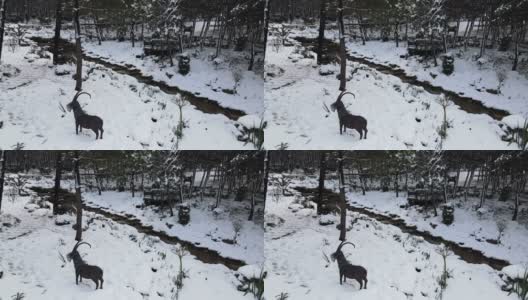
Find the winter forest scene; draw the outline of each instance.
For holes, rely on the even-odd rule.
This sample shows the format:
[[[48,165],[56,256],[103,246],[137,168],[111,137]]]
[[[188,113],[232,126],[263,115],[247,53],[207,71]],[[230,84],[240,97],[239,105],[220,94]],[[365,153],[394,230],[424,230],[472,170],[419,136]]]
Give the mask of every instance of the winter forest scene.
[[[482,143],[486,144],[485,150],[527,149],[528,125],[528,0],[498,0],[484,1],[462,0],[289,0],[272,2],[267,11],[269,23],[265,70],[265,118],[268,122],[265,148],[301,150],[306,149],[425,150],[448,149],[455,150],[482,149]]]
[[[252,0],[205,1],[188,0],[0,0],[0,148],[37,150],[114,149],[125,150],[162,149],[167,150],[184,149],[201,150],[205,149],[250,150],[262,148],[265,124],[263,120],[264,12],[263,2]]]
[[[528,300],[528,0],[0,0],[0,300],[457,300]]]
[[[263,169],[264,153],[254,151],[139,151],[3,151],[1,157],[0,184],[0,299],[113,299],[263,299],[264,285],[263,231],[265,178]]]
[[[269,160],[269,176],[266,200],[264,256],[267,273],[265,299],[329,299],[456,300],[460,299],[505,300],[528,299],[528,228],[527,153],[518,151],[501,152],[483,151],[468,152],[446,151],[272,151]]]

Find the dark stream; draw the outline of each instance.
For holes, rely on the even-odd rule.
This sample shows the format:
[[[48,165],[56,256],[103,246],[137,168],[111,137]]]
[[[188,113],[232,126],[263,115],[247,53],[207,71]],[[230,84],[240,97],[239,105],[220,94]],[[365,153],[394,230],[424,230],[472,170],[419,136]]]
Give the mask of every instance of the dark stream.
[[[446,240],[441,237],[432,235],[430,232],[418,230],[416,226],[406,224],[406,222],[395,215],[388,216],[376,213],[364,208],[353,206],[347,203],[347,208],[352,211],[365,215],[382,223],[398,227],[405,233],[423,238],[428,242],[437,245],[444,244],[449,247],[453,252],[455,254],[465,261],[472,264],[484,264],[488,265],[494,269],[499,271],[506,266],[510,265],[509,261],[486,256],[481,251],[471,248],[462,246],[458,243],[452,241]],[[331,207],[336,206],[339,201],[339,194],[325,188],[323,195],[323,200]],[[300,192],[305,197],[315,199],[318,194],[317,188],[295,187],[294,189]]]
[[[138,219],[131,215],[126,215],[124,216],[111,213],[100,208],[84,205],[83,210],[91,212],[101,215],[118,223],[133,227],[139,232],[151,236],[157,237],[164,242],[168,244],[179,245],[185,246],[189,253],[194,256],[203,263],[212,264],[222,264],[232,270],[238,270],[238,268],[247,264],[246,262],[239,260],[222,256],[216,251],[203,247],[201,247],[191,242],[179,239],[178,237],[168,235],[166,232],[154,230],[152,226],[145,225]],[[75,194],[69,192],[61,189],[59,197],[59,202],[65,206],[72,206],[75,200]],[[31,187],[40,197],[47,198],[50,202],[54,194],[53,188]]]
[[[473,114],[486,114],[496,120],[500,121],[505,117],[511,114],[507,111],[485,106],[480,100],[472,99],[474,98],[464,96],[452,91],[446,90],[440,86],[436,86],[427,81],[418,80],[416,76],[409,75],[402,69],[395,65],[383,65],[372,62],[365,58],[353,56],[348,53],[347,55],[347,59],[367,66],[384,74],[395,76],[402,80],[402,82],[421,87],[431,94],[437,95],[444,94],[450,97],[453,102],[464,111]],[[295,40],[299,41],[303,46],[315,51],[317,46],[317,39],[302,37],[296,37]],[[339,45],[329,40],[325,40],[325,49],[326,47],[328,57],[335,57],[338,53],[339,49]]]
[[[152,76],[144,75],[142,72],[131,65],[120,65],[111,63],[101,58],[90,56],[83,52],[83,59],[106,67],[120,74],[131,76],[138,80],[138,82],[157,87],[167,94],[182,96],[201,112],[209,114],[221,114],[232,120],[236,121],[241,117],[247,114],[243,111],[221,106],[217,101],[202,97],[188,91],[181,90],[177,87],[169,85],[163,81],[154,80]],[[61,47],[65,56],[67,61],[74,61],[75,45],[65,40],[61,40]],[[52,52],[53,43],[52,39],[37,37],[30,38],[37,43],[41,47],[48,51]]]

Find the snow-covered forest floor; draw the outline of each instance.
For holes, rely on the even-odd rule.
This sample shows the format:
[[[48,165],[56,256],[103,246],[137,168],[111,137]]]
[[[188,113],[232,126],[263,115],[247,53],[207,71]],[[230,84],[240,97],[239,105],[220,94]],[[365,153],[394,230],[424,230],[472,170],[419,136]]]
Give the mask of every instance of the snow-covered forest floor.
[[[316,26],[271,24],[266,60],[265,101],[265,114],[269,124],[266,137],[266,148],[313,149],[433,149],[441,147],[445,149],[478,149],[485,140],[487,149],[516,149],[517,145],[502,141],[505,124],[486,114],[471,113],[452,103],[445,109],[449,125],[445,141],[440,138],[439,130],[444,116],[441,101],[443,96],[431,93],[422,87],[405,82],[396,76],[383,73],[363,64],[351,61],[347,61],[347,89],[356,95],[356,99],[349,95],[342,99],[351,114],[364,116],[368,122],[368,138],[360,141],[358,132],[350,130],[339,136],[337,113],[327,113],[322,105],[330,106],[339,94],[339,82],[336,76],[339,72],[339,67],[336,63],[319,67],[316,63],[316,54],[295,38],[313,39],[318,35]],[[528,82],[524,75],[508,73],[501,89],[502,95],[486,95],[485,99],[476,98],[487,105],[510,109],[512,114],[526,114],[523,92]],[[485,66],[477,72],[472,64],[463,60],[456,60],[461,66],[455,66],[456,77],[444,81],[461,83],[457,87],[464,87],[466,96],[482,96],[470,84],[477,82],[477,88],[498,88],[491,74],[491,66]],[[370,42],[365,46],[357,47],[357,43],[349,43],[347,51],[351,54],[359,49],[374,56],[381,52],[378,42]],[[427,73],[439,73],[434,84],[445,86],[440,73],[436,68]],[[335,42],[337,38],[336,31],[328,30],[325,37]],[[457,78],[467,73],[473,73],[464,81]],[[389,54],[384,56],[380,55],[379,60],[385,63]],[[418,70],[419,65],[408,63]],[[512,67],[508,61],[503,67]],[[446,83],[445,87],[448,91],[451,87]],[[403,46],[394,53],[403,51]]]
[[[351,211],[347,211],[347,224],[354,220],[353,225],[348,225],[347,240],[353,242],[357,247],[343,246],[343,251],[351,263],[365,267],[368,271],[368,289],[359,290],[359,284],[352,279],[340,286],[337,263],[325,260],[325,255],[329,257],[339,244],[339,230],[335,229],[339,221],[338,215],[328,215],[323,219],[318,218],[314,207],[306,203],[306,197],[292,187],[298,186],[313,188],[317,182],[315,178],[301,174],[274,174],[270,177],[287,176],[291,179],[286,195],[276,196],[276,187],[269,185],[266,207],[266,218],[265,247],[266,267],[269,272],[266,284],[266,294],[269,299],[286,292],[291,299],[349,299],[354,296],[364,299],[437,299],[440,293],[439,280],[443,267],[443,259],[439,252],[440,246],[427,241],[422,237],[403,232],[400,228],[380,222],[366,215]],[[447,257],[447,267],[451,275],[447,281],[447,286],[443,293],[443,300],[467,299],[513,300],[518,298],[501,290],[506,276],[488,265],[468,263],[456,255],[452,254]],[[528,263],[526,253],[512,235],[516,234],[519,241],[526,235],[526,227],[520,226],[514,229],[511,225],[503,238],[501,247],[513,249],[511,253],[507,251],[498,252],[518,262]],[[481,220],[471,219],[467,220],[478,224],[469,225],[456,220],[461,216],[455,214],[455,222],[450,229],[454,232],[465,226],[481,227],[481,234],[493,236],[496,232],[488,226],[486,217]],[[381,202],[379,194],[369,191],[361,202]],[[334,189],[331,179],[326,186]],[[320,225],[320,221],[332,224],[326,226]],[[350,192],[346,198],[351,203]],[[443,235],[446,240],[453,236]],[[491,245],[483,244],[493,251]],[[437,222],[434,217],[428,221]],[[512,254],[514,248],[518,253]],[[398,214],[398,210],[390,212]],[[356,193],[353,200],[357,200]]]
[[[247,64],[240,54],[225,50],[224,63],[215,68],[213,62],[206,59],[207,49],[196,57],[191,57],[191,72],[188,79],[177,74],[177,69],[161,71],[163,63],[159,65],[160,70],[156,70],[155,64],[150,58],[144,59],[150,71],[144,71],[158,80],[158,74],[164,74],[166,83],[210,99],[219,103],[221,112],[223,105],[245,111],[249,115],[236,120],[223,113],[208,113],[189,103],[183,107],[182,114],[185,125],[182,138],[178,140],[175,133],[180,113],[176,103],[180,95],[166,93],[158,87],[141,82],[132,76],[121,74],[105,66],[84,60],[83,66],[83,90],[92,94],[92,99],[82,95],[79,100],[84,110],[103,119],[105,132],[102,140],[95,141],[95,133],[86,131],[76,136],[73,113],[63,113],[59,108],[59,102],[64,106],[73,99],[75,82],[72,76],[75,72],[75,67],[72,63],[54,68],[51,62],[51,53],[42,50],[30,37],[52,38],[52,28],[29,24],[22,44],[12,49],[8,46],[13,37],[9,35],[5,39],[0,76],[0,148],[44,149],[170,149],[217,149],[220,144],[222,149],[254,149],[255,145],[242,143],[238,139],[240,124],[247,125],[246,119],[254,120],[263,110],[257,103],[262,103],[262,78],[256,73],[244,71],[237,75],[226,74],[247,68]],[[121,58],[114,61],[122,62],[125,56],[134,57],[141,47],[136,49],[120,47],[118,52],[111,51],[115,55],[119,54]],[[234,88],[234,76],[239,76],[238,93],[233,95],[225,94],[221,89]],[[86,43],[92,51],[110,49],[116,45],[112,42],[106,42],[100,47]],[[70,42],[74,38],[71,30],[64,30],[61,36]],[[165,73],[174,73],[173,79],[169,80]],[[14,25],[8,24],[8,33]]]
[[[373,187],[363,195],[360,188],[348,190],[346,195],[347,201],[352,207],[364,208],[383,215],[403,219],[407,224],[416,226],[418,230],[427,231],[434,235],[460,244],[481,251],[488,256],[506,260],[516,264],[528,264],[528,239],[522,237],[528,237],[528,199],[522,193],[518,221],[512,221],[514,201],[501,202],[497,200],[498,194],[492,199],[486,199],[484,207],[478,210],[476,208],[480,201],[479,197],[468,196],[467,202],[463,196],[450,199],[449,203],[455,207],[454,222],[449,226],[442,223],[441,208],[439,208],[439,215],[435,217],[432,208],[426,209],[416,206],[407,206],[407,195],[405,191],[399,191],[399,197],[396,197],[395,191],[383,192]],[[316,188],[318,184],[318,179],[314,177],[306,177],[300,185],[308,187]],[[339,193],[338,181],[336,177],[325,181],[325,187]],[[500,243],[495,244],[499,236],[498,228],[501,223],[505,224],[505,228],[500,238]],[[294,182],[290,186],[298,185]],[[401,182],[402,188],[405,183]]]
[[[179,259],[175,252],[179,245],[168,244],[155,237],[140,233],[134,227],[119,224],[103,216],[85,211],[83,215],[83,240],[91,244],[92,248],[84,246],[78,248],[86,262],[100,266],[104,271],[104,289],[95,290],[95,284],[87,279],[76,286],[73,263],[63,263],[59,257],[59,253],[64,256],[73,249],[75,232],[71,227],[76,218],[70,214],[54,218],[48,205],[33,192],[29,190],[28,196],[18,196],[15,201],[7,200],[3,202],[0,218],[0,270],[2,274],[0,281],[1,298],[8,298],[22,292],[26,299],[86,299],[95,297],[101,299],[174,299],[176,274],[180,267]],[[188,277],[184,279],[184,285],[179,294],[179,299],[252,299],[252,295],[237,291],[237,287],[239,274],[222,265],[205,263],[189,254],[183,257],[183,267],[187,272]],[[37,179],[28,184],[45,184],[48,188],[51,181]],[[60,226],[56,225],[56,221],[67,221],[70,225]],[[3,192],[6,200],[9,194],[9,188]]]
[[[107,191],[100,196],[95,192],[84,193],[86,204],[92,207],[100,208],[119,215],[132,215],[140,220],[146,225],[151,225],[156,231],[163,231],[170,235],[219,252],[222,256],[242,260],[250,264],[263,263],[263,230],[262,226],[264,214],[262,198],[258,200],[257,212],[252,221],[248,221],[249,202],[236,202],[232,199],[227,199],[221,203],[221,208],[214,211],[210,210],[215,201],[212,197],[204,197],[204,201],[200,201],[199,197],[194,197],[187,200],[191,207],[190,223],[184,226],[178,223],[178,216],[170,217],[168,209],[161,211],[154,207],[143,207],[143,198],[141,193],[136,193],[134,199],[129,192],[117,192]],[[226,243],[222,240],[231,242],[235,235],[235,222],[240,228],[235,244]]]

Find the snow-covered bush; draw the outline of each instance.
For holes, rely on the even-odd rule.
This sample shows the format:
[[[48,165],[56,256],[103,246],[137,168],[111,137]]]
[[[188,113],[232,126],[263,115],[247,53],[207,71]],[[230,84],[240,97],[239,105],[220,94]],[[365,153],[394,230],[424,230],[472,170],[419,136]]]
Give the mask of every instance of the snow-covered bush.
[[[237,287],[238,290],[247,294],[249,293],[253,295],[256,300],[264,300],[264,281],[267,275],[262,266],[256,265],[245,265],[247,266],[240,267],[235,274],[235,277],[238,279],[239,283]]]
[[[238,140],[246,144],[250,143],[253,144],[256,150],[260,150],[263,148],[264,140],[264,131],[267,126],[267,122],[263,120],[260,116],[256,115],[247,115],[238,119],[238,120],[235,126],[239,131],[239,135],[237,137]]]
[[[503,268],[501,272],[507,277],[502,279],[506,280],[507,286],[503,287],[504,290],[509,291],[509,294],[515,293],[518,296],[520,300],[528,300],[528,266],[519,264],[520,265],[511,265]]]

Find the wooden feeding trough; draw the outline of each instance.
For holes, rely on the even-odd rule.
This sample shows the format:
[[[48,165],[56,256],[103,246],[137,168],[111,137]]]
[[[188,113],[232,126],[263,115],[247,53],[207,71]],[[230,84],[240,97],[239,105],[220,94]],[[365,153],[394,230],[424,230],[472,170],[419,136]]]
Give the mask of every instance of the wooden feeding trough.
[[[144,55],[154,55],[159,56],[170,55],[174,53],[178,53],[182,51],[181,44],[179,39],[170,39],[154,38],[144,40]]]
[[[443,52],[444,48],[444,44],[442,40],[434,39],[433,40],[424,38],[417,38],[415,39],[409,39],[408,44],[408,51],[409,55],[415,55],[426,56],[435,54]]]
[[[409,189],[407,198],[409,206],[419,205],[421,206],[426,204],[427,202],[427,192],[425,189],[421,188],[417,188],[415,189]]]
[[[154,188],[149,189],[144,189],[144,198],[143,198],[145,206],[153,205],[158,206],[162,206],[171,203],[177,202],[180,198],[180,192],[178,189],[174,189]]]

